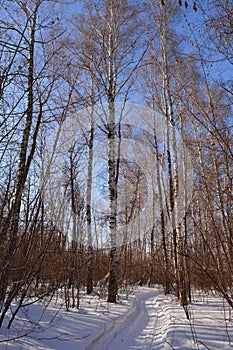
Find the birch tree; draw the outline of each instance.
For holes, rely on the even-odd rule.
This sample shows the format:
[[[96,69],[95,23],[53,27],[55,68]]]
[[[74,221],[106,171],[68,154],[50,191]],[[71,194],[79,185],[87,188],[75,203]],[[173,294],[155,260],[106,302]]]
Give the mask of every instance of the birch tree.
[[[160,188],[160,211],[161,215],[160,220],[163,246],[165,271],[167,271],[165,284],[167,293],[170,289],[173,276],[175,284],[176,292],[183,306],[187,305],[186,266],[186,261],[184,252],[185,240],[184,227],[181,222],[186,217],[187,200],[187,196],[183,191],[185,187],[189,187],[186,175],[188,170],[185,160],[186,155],[181,155],[185,148],[182,140],[183,146],[181,146],[180,137],[178,134],[178,120],[176,95],[177,81],[176,73],[177,65],[183,57],[180,44],[185,38],[174,30],[174,24],[179,17],[178,7],[169,2],[163,5],[157,3],[149,0],[148,4],[151,11],[151,21],[152,27],[157,32],[148,59],[151,65],[144,73],[146,77],[147,90],[146,97],[147,103],[152,106],[156,119],[156,113],[160,113],[165,118],[166,124],[166,128],[165,143],[163,159],[163,168],[166,169],[166,181],[167,185],[166,190],[169,194],[166,198],[165,206],[161,201],[161,179],[159,174],[157,174],[157,181]],[[169,267],[167,251],[171,251],[170,257],[172,261]],[[167,230],[170,222],[170,232],[165,234],[164,230],[165,224]],[[155,132],[155,141],[154,145],[156,154],[157,141]],[[184,168],[181,172],[182,165]]]
[[[115,104],[117,99],[126,101],[133,83],[136,70],[140,63],[148,47],[142,47],[141,33],[139,29],[139,22],[140,6],[136,7],[136,4],[131,4],[126,1],[111,1],[93,2],[88,2],[84,3],[88,16],[89,24],[88,26],[92,31],[90,44],[94,46],[95,55],[90,54],[91,50],[86,48],[84,55],[89,63],[89,70],[94,80],[95,91],[95,95],[99,97],[100,101],[107,104],[106,115],[101,115],[101,122],[105,127],[105,133],[108,145],[108,187],[109,209],[110,252],[110,275],[108,297],[109,302],[116,302],[117,288],[117,244],[116,240],[117,220],[117,185],[118,179],[120,154],[118,153],[119,147],[116,142],[116,135],[119,135],[119,119],[116,118]]]

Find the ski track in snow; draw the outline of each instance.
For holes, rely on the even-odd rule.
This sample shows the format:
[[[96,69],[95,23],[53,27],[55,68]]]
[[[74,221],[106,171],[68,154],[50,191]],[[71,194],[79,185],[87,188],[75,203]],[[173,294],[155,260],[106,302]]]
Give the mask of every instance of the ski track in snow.
[[[47,306],[41,303],[33,304],[21,310],[13,326],[10,330],[6,328],[10,315],[6,319],[6,323],[0,330],[0,350],[138,350],[224,350],[233,350],[233,319],[228,305],[222,298],[215,294],[201,295],[197,292],[193,294],[193,303],[189,305],[190,321],[185,316],[184,310],[174,296],[170,295],[165,296],[159,288],[146,288],[142,287],[126,296],[125,291],[119,294],[119,303],[111,304],[98,298],[94,295],[88,296],[83,294],[80,309],[67,311],[63,307],[58,311],[58,303],[52,303]]]
[[[164,315],[161,314],[161,310],[159,306],[159,302],[158,298],[159,292],[154,290],[155,291],[143,294],[136,302],[136,306],[134,309],[132,314],[123,320],[117,319],[110,328],[97,339],[93,340],[85,350],[119,350],[119,343],[121,349],[148,350],[158,349],[165,349],[162,334],[162,330],[161,319]]]

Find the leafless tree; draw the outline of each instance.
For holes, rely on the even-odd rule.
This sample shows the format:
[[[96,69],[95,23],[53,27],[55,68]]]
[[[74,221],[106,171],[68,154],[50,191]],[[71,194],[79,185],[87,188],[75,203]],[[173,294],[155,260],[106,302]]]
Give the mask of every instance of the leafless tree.
[[[27,261],[30,261],[30,254],[34,240],[33,232],[37,232],[35,227],[41,208],[39,181],[37,143],[41,127],[47,118],[47,110],[52,111],[55,94],[54,89],[59,76],[55,62],[55,57],[62,45],[61,37],[62,33],[56,20],[51,20],[44,11],[45,2],[40,0],[33,1],[14,1],[9,8],[7,2],[2,6],[0,23],[3,36],[0,43],[4,66],[1,74],[1,129],[1,147],[2,151],[1,164],[1,170],[6,167],[6,186],[2,192],[4,199],[1,209],[1,220],[5,221],[1,229],[1,243],[2,251],[0,285],[0,296],[2,311],[0,322],[1,324],[14,298],[20,293],[23,302],[24,297],[32,284],[41,263],[42,253],[37,255],[39,261],[30,269]],[[28,251],[20,265],[18,258],[22,252],[25,235],[27,235]],[[53,47],[57,41],[57,48]],[[29,270],[21,266],[27,266]]]
[[[136,70],[145,54],[148,46],[142,47],[141,31],[139,31],[139,24],[140,6],[130,4],[126,1],[104,1],[102,2],[85,2],[85,8],[87,12],[87,18],[83,15],[79,16],[86,22],[85,26],[80,25],[79,30],[86,38],[85,44],[82,48],[82,61],[88,71],[89,79],[93,79],[96,99],[95,97],[94,103],[99,100],[100,104],[107,103],[106,114],[101,116],[101,122],[105,127],[105,134],[107,138],[108,146],[108,178],[109,200],[109,225],[111,246],[110,251],[110,275],[108,300],[111,302],[116,302],[117,288],[117,252],[116,248],[117,244],[116,240],[117,220],[117,187],[119,168],[119,146],[116,141],[116,135],[119,135],[119,121],[116,117],[115,103],[118,97],[126,101],[133,83]],[[89,39],[87,42],[87,28],[89,28]],[[89,93],[92,94],[91,89]]]

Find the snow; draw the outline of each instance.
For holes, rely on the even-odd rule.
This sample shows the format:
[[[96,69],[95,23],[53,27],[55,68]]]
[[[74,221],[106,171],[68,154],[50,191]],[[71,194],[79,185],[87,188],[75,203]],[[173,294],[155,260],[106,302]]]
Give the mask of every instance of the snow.
[[[212,294],[206,295],[203,299],[203,294],[194,293],[194,301],[189,307],[190,320],[186,318],[184,311],[175,297],[171,295],[165,296],[159,287],[153,288],[142,287],[131,291],[129,295],[123,291],[119,294],[118,304],[112,304],[100,299],[95,293],[90,296],[83,294],[80,300],[80,309],[66,310],[61,300],[57,299],[48,304],[44,303],[36,303],[24,308],[17,317],[10,330],[6,329],[7,321],[0,330],[0,350],[24,350],[28,349],[49,350],[120,350],[138,350],[181,349],[190,350],[197,349],[201,350],[208,349],[214,350],[233,349],[233,322],[228,306],[219,296]]]

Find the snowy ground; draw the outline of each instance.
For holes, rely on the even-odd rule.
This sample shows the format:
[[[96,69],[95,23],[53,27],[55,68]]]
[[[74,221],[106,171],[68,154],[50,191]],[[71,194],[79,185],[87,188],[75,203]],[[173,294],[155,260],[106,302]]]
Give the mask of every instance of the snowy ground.
[[[52,350],[117,350],[144,350],[197,349],[201,350],[206,349],[216,350],[233,349],[233,321],[230,316],[229,309],[222,299],[212,295],[204,298],[195,293],[195,300],[189,309],[191,317],[189,322],[186,318],[182,308],[173,296],[164,296],[159,289],[140,288],[132,292],[127,298],[125,294],[120,294],[118,303],[113,305],[101,300],[96,296],[87,296],[83,295],[80,301],[80,309],[67,312],[63,306],[59,307],[59,301],[46,307],[41,304],[34,304],[24,309],[17,318],[9,333],[4,326],[0,331],[0,350],[24,350],[29,349]]]

